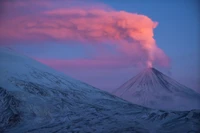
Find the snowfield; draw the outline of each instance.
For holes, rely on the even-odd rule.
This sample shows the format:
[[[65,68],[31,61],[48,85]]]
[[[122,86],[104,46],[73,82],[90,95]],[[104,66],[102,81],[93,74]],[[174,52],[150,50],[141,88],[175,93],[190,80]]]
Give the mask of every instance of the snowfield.
[[[1,48],[0,51],[0,126],[0,132],[11,133],[190,133],[200,133],[200,110],[182,111],[166,111],[148,108],[133,104],[121,99],[106,92],[100,90],[82,82],[69,77],[46,66],[34,60],[9,49]]]
[[[113,94],[133,103],[136,104],[156,109],[169,110],[182,111],[186,111],[194,109],[200,109],[200,94],[196,92],[191,89],[184,86],[167,76],[160,72],[154,68],[148,68],[143,71],[134,77],[129,80],[121,86],[115,90],[114,89]]]

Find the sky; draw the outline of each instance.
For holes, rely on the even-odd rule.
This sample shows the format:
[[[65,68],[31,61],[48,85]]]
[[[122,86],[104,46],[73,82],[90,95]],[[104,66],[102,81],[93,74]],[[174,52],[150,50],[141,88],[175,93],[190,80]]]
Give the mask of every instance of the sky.
[[[49,66],[70,76],[109,92],[115,89],[144,69],[148,67],[154,67],[181,83],[199,92],[200,92],[200,64],[199,59],[200,55],[199,24],[200,19],[199,10],[199,4],[198,0],[170,0],[166,1],[154,0],[129,0],[125,1],[119,0],[61,0],[56,1],[50,0],[45,0],[41,1],[37,0],[4,0],[0,2],[1,9],[0,14],[0,47],[9,47]]]

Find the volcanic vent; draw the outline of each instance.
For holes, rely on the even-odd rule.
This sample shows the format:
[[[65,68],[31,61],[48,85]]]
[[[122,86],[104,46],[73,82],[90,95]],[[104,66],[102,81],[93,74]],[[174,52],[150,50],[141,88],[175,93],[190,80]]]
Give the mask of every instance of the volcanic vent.
[[[197,93],[191,89],[184,86],[167,76],[162,73],[154,68],[147,68],[137,75],[126,82],[121,86],[115,90],[114,89],[113,94],[133,103],[152,108],[170,110],[183,110],[200,109],[200,94]]]

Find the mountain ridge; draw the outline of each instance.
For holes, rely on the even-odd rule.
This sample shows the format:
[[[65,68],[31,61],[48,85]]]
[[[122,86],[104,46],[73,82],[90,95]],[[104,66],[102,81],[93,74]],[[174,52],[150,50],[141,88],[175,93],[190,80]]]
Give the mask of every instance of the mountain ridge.
[[[133,104],[108,93],[77,80],[64,75],[34,60],[9,50],[4,50],[0,49],[0,108],[0,132],[13,133],[31,133],[46,132],[50,133],[61,132],[76,132],[83,133],[87,132],[104,133],[110,132],[131,133],[137,132],[148,133],[153,133],[157,132],[161,133],[170,132],[187,132],[192,130],[198,132],[200,131],[199,124],[200,126],[200,118],[195,116],[200,116],[200,110],[196,110],[180,112],[172,111],[166,111],[148,108]]]

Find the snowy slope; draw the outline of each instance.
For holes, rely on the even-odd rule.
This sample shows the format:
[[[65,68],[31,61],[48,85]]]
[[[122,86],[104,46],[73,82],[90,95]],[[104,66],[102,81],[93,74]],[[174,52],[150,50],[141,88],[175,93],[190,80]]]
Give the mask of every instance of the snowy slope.
[[[46,133],[61,133],[65,132],[84,133],[110,133],[114,132],[125,133],[132,133],[136,132],[145,133],[152,133],[157,132],[161,133],[170,132],[188,132],[190,131],[199,132],[200,118],[200,110],[196,110],[181,112],[160,111],[158,110],[150,109],[137,105],[132,104],[125,101],[77,80],[71,78],[29,58],[8,49],[2,48],[0,50],[0,128],[0,132],[17,133],[39,133],[37,132]]]
[[[115,90],[114,90],[113,94],[114,94],[120,97],[133,103],[148,107],[157,109],[172,110],[182,110],[200,109],[200,94],[193,91],[193,90],[186,87],[180,84],[174,80],[155,69],[153,68],[148,68],[143,71],[134,77]]]

